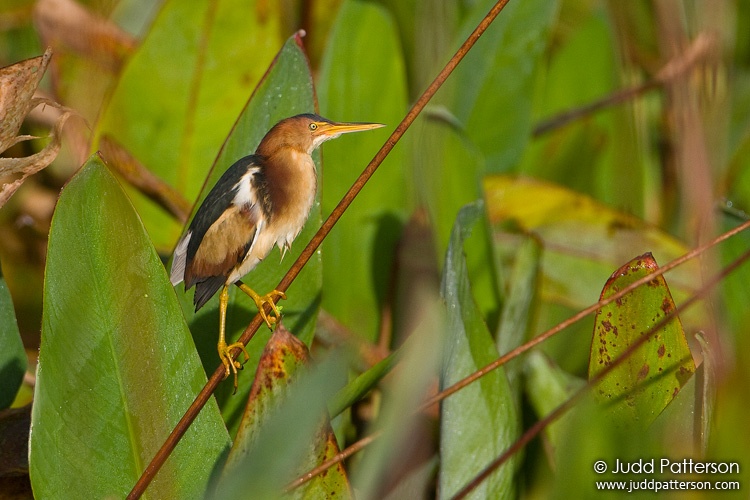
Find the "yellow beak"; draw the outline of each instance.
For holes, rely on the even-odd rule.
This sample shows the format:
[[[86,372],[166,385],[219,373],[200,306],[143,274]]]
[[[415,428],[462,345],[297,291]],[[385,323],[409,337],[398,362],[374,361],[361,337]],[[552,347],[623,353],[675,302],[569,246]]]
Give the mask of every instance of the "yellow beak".
[[[386,126],[384,124],[376,123],[353,122],[347,123],[337,122],[323,123],[319,123],[316,135],[326,137],[326,139],[331,139],[337,137],[342,134],[370,130]]]

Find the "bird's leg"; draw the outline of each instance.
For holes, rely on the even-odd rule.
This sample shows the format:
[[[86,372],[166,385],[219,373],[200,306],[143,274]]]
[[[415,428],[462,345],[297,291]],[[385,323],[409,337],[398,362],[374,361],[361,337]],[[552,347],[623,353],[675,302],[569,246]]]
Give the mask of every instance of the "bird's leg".
[[[240,348],[245,357],[245,363],[249,359],[249,355],[246,350],[244,344],[237,342],[230,345],[226,344],[225,334],[226,322],[226,315],[228,300],[228,294],[227,285],[224,285],[220,294],[219,309],[220,314],[219,337],[217,348],[220,358],[225,367],[225,378],[229,376],[231,370],[234,374],[234,390],[236,393],[237,387],[237,370],[242,368],[242,364],[233,358],[231,353],[234,348]]]
[[[274,298],[286,299],[285,293],[277,290],[274,290],[262,296],[257,293],[247,285],[241,282],[236,282],[240,289],[253,299],[258,309],[261,316],[265,322],[269,329],[273,330],[273,326],[277,323],[281,316],[280,308],[275,303]],[[271,309],[271,314],[266,313],[265,308],[266,303]]]

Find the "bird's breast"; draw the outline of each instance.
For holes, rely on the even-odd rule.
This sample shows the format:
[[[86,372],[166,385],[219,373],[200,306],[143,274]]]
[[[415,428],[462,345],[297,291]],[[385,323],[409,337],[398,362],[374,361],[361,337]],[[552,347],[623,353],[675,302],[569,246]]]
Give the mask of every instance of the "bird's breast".
[[[268,230],[276,244],[283,249],[288,248],[304,226],[314,202],[317,188],[317,177],[315,165],[310,155],[299,151],[293,150],[288,152],[283,162],[276,164],[267,173],[269,191],[272,209]]]

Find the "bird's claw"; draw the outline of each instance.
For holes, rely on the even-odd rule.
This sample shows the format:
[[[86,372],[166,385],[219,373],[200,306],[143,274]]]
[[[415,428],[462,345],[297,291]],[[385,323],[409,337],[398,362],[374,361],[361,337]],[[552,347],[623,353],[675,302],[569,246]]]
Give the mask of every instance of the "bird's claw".
[[[220,343],[218,347],[219,356],[225,368],[225,379],[229,376],[231,371],[234,375],[234,392],[235,394],[238,386],[238,379],[237,371],[243,369],[243,364],[249,360],[249,355],[244,346],[241,342],[237,342],[230,345],[222,344]],[[245,358],[243,363],[241,363],[232,357],[232,350],[236,348],[240,348]]]
[[[276,290],[274,290],[262,296],[254,297],[256,305],[261,316],[265,322],[269,329],[273,330],[280,320],[281,318],[281,311],[282,307],[277,305],[274,300],[275,298],[286,299],[286,293]],[[266,304],[271,308],[270,313],[266,312],[265,306]]]

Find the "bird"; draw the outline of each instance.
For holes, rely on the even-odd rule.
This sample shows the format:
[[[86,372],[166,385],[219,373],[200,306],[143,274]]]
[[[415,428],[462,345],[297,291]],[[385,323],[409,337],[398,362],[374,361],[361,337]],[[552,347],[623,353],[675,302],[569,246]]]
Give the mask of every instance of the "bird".
[[[195,285],[194,304],[196,313],[219,289],[219,338],[217,349],[225,370],[225,380],[233,371],[235,392],[237,388],[237,370],[243,367],[230,353],[238,347],[247,361],[250,357],[241,341],[227,345],[225,333],[229,286],[237,282],[239,288],[253,299],[266,325],[272,330],[282,316],[275,299],[285,299],[287,295],[276,289],[262,296],[240,280],[268,255],[275,245],[279,247],[282,258],[304,226],[314,202],[317,190],[317,170],[311,155],[324,141],[336,138],[343,134],[381,128],[384,124],[360,122],[333,122],[316,114],[304,113],[281,120],[266,133],[254,153],[239,159],[225,171],[202,202],[184,235],[176,244],[170,274],[170,281],[174,286],[184,281],[186,291]],[[268,305],[271,313],[265,312]]]

